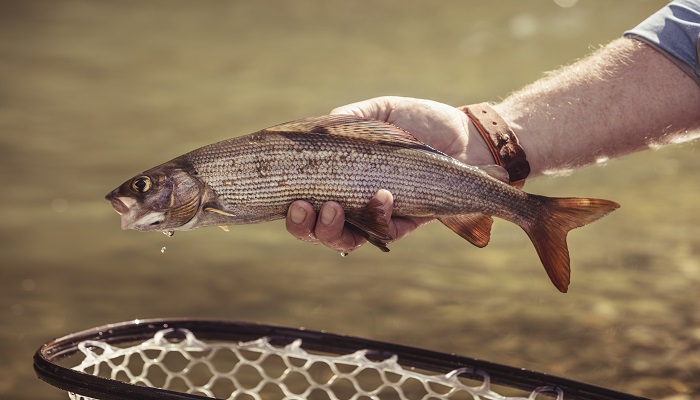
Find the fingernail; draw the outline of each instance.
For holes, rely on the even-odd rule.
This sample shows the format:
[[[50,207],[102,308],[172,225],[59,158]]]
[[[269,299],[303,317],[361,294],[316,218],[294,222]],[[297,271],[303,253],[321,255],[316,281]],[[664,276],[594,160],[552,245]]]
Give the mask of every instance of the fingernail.
[[[290,215],[292,223],[298,224],[302,223],[306,218],[306,211],[301,207],[297,206],[293,206],[290,211]]]
[[[389,192],[385,190],[379,190],[375,195],[378,200],[380,201],[382,206],[386,205],[390,197],[389,194]]]
[[[332,223],[336,216],[336,211],[334,207],[330,206],[324,205],[321,211],[321,222],[326,225],[328,225]]]

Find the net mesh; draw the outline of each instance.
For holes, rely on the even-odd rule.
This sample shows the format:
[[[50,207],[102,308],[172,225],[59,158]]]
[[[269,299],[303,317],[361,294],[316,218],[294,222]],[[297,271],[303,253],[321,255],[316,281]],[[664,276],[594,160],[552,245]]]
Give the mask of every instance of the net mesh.
[[[372,360],[367,350],[341,355],[304,350],[301,338],[287,345],[276,345],[267,337],[245,342],[210,342],[199,340],[192,332],[185,329],[177,329],[177,338],[172,337],[174,329],[163,329],[146,341],[119,348],[101,341],[87,341],[80,343],[79,348],[85,358],[73,369],[90,374],[142,386],[158,388],[222,399],[256,400],[269,399],[320,399],[337,400],[372,399],[444,399],[535,400],[541,394],[564,400],[563,390],[553,387],[540,387],[531,392],[503,393],[511,389],[498,387],[492,384],[486,372],[462,368],[443,375],[401,366],[396,355],[380,360]],[[91,399],[74,393],[68,393],[73,400]],[[479,381],[462,376],[480,376]]]

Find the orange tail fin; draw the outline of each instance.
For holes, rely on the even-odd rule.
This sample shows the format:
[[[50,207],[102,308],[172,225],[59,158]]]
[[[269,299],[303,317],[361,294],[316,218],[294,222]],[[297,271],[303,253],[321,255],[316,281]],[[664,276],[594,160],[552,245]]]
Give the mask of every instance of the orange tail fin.
[[[552,198],[537,196],[545,202],[542,211],[538,218],[525,226],[522,226],[532,241],[547,273],[554,285],[563,293],[567,292],[570,279],[570,262],[566,239],[567,233],[572,229],[586,225],[602,217],[619,208],[619,204],[608,200],[580,198]]]

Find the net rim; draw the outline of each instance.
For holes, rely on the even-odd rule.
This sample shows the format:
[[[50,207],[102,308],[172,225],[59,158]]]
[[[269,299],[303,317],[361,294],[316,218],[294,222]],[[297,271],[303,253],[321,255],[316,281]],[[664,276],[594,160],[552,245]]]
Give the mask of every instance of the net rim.
[[[100,326],[73,333],[46,342],[34,353],[34,368],[38,378],[51,385],[66,391],[101,400],[211,400],[207,397],[156,388],[140,386],[92,375],[58,365],[55,361],[72,355],[80,351],[78,347],[80,343],[89,340],[103,341],[111,345],[148,339],[163,329],[186,329],[202,340],[234,341],[241,342],[267,337],[281,344],[287,344],[299,339],[304,343],[304,347],[316,351],[343,354],[364,350],[380,359],[396,355],[404,366],[424,369],[444,374],[457,370],[463,371],[460,375],[475,379],[482,379],[481,371],[489,375],[491,383],[531,391],[546,386],[554,386],[563,390],[567,399],[596,400],[645,400],[645,398],[553,375],[453,354],[444,353],[391,343],[320,331],[247,322],[209,319],[168,318],[127,321]]]

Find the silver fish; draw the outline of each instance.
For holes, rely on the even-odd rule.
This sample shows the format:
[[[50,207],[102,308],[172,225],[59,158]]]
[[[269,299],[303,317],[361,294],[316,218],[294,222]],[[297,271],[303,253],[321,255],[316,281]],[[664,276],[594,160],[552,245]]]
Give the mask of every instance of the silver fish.
[[[256,223],[284,218],[291,202],[300,199],[308,201],[318,210],[325,201],[336,201],[344,207],[347,226],[365,236],[373,244],[385,252],[392,238],[380,205],[371,200],[379,189],[388,189],[394,196],[394,216],[434,217],[477,247],[488,245],[493,216],[513,222],[525,230],[533,243],[549,277],[560,291],[566,292],[570,281],[569,254],[566,241],[568,231],[599,219],[620,206],[609,200],[581,198],[552,198],[526,193],[507,184],[507,172],[498,166],[473,167],[458,161],[424,144],[405,131],[386,122],[349,116],[322,116],[284,123],[254,133],[205,146],[146,171],[127,181],[106,196],[121,217],[122,228],[149,231],[189,230],[198,227]]]

